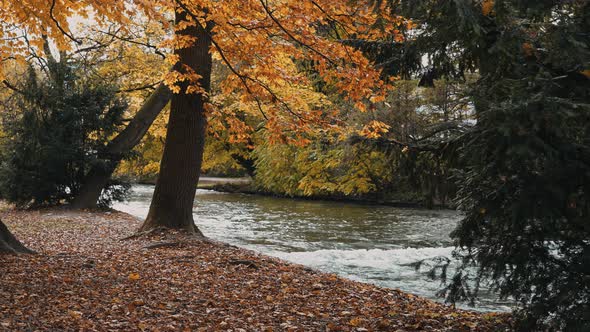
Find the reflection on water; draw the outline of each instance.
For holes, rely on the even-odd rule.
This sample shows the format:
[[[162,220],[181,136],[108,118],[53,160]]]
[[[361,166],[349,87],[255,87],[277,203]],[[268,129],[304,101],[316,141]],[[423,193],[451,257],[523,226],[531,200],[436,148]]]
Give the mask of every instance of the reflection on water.
[[[251,195],[221,193],[198,189],[195,204],[195,221],[204,234],[215,239],[323,270],[337,273],[353,279],[399,289],[423,296],[436,299],[434,295],[440,287],[440,282],[430,280],[424,273],[416,272],[409,264],[425,259],[441,256],[449,257],[453,248],[449,235],[461,217],[457,212],[445,210],[441,211],[412,209],[402,209],[390,207],[336,202],[295,200]],[[154,186],[137,185],[129,202],[115,204],[114,208],[143,218],[147,215]],[[477,309],[484,310],[508,310],[506,306],[490,297],[484,297]]]

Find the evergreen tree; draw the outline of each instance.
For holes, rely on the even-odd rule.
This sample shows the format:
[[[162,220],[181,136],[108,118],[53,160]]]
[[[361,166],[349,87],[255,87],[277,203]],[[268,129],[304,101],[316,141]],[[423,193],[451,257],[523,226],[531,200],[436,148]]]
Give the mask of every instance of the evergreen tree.
[[[506,0],[462,1],[426,0],[399,3],[403,12],[414,18],[418,25],[405,46],[399,45],[389,46],[398,53],[389,59],[403,68],[423,70],[423,83],[439,76],[460,76],[467,68],[476,71],[480,77],[471,90],[477,122],[473,129],[460,137],[456,146],[463,168],[458,172],[459,204],[466,214],[452,235],[458,247],[456,253],[463,263],[444,293],[453,301],[477,296],[478,288],[484,283],[503,297],[512,297],[521,304],[517,313],[519,330],[553,330],[584,331],[590,329],[590,171],[590,83],[588,70],[590,66],[590,3],[586,1],[540,1]],[[420,62],[424,54],[430,60],[426,69]]]
[[[452,235],[459,247],[466,250],[458,253],[464,265],[455,277],[450,289],[460,290],[470,278],[478,285],[483,279],[503,297],[513,297],[522,304],[522,310],[517,311],[520,329],[590,330],[590,182],[590,80],[582,73],[590,66],[589,47],[590,6],[581,2],[558,6],[556,1],[554,6],[526,8],[509,3],[498,3],[493,10],[512,14],[513,20],[502,22],[502,34],[489,54],[499,60],[495,71],[482,76],[473,97],[479,105],[475,130],[467,136],[461,151],[462,158],[468,167],[461,172],[459,199],[466,216]]]
[[[3,198],[16,203],[21,207],[58,204],[71,201],[77,194],[91,168],[109,163],[108,156],[104,156],[103,151],[110,138],[121,123],[123,113],[127,108],[127,103],[116,95],[115,90],[111,87],[85,81],[77,77],[75,73],[76,64],[63,60],[59,62],[49,61],[49,76],[40,79],[33,67],[29,69],[26,81],[16,94],[16,99],[9,108],[3,110],[4,130],[8,138],[3,142],[2,161],[0,168],[0,191]],[[108,205],[111,199],[120,199],[127,190],[129,185],[113,182],[103,192],[101,199],[102,205]]]

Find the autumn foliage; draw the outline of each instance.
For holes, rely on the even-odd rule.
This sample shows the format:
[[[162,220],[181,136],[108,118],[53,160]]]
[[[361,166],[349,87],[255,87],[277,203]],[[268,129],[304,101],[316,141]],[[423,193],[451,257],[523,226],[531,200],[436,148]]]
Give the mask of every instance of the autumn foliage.
[[[4,23],[0,28],[0,33],[5,36],[0,48],[0,58],[3,64],[12,59],[24,61],[31,49],[42,51],[44,37],[50,38],[60,50],[82,49],[86,40],[77,37],[76,20],[90,20],[99,25],[117,24],[122,31],[131,30],[137,23],[129,18],[140,16],[161,23],[162,28],[180,31],[191,25],[211,26],[212,56],[230,71],[221,83],[223,97],[215,99],[208,107],[211,119],[221,118],[229,112],[233,115],[236,109],[222,107],[228,98],[237,98],[240,102],[239,111],[259,112],[265,119],[265,125],[273,140],[295,140],[303,138],[295,134],[312,130],[314,126],[329,127],[337,124],[335,109],[311,107],[304,101],[311,88],[309,76],[297,69],[297,64],[304,61],[312,64],[312,70],[321,76],[324,82],[333,87],[363,111],[367,103],[382,101],[389,84],[381,79],[380,73],[360,51],[341,41],[349,39],[373,40],[394,37],[400,39],[399,29],[407,23],[402,18],[391,15],[383,8],[377,8],[368,1],[268,1],[264,0],[236,1],[176,1],[154,0],[125,2],[117,1],[55,1],[19,2],[10,8],[0,8],[0,17]],[[197,74],[189,67],[187,71],[170,71],[162,78],[175,92],[209,94],[199,87]],[[173,66],[179,59],[170,50],[190,47],[195,42],[191,37],[177,32],[173,37],[162,40],[157,46],[167,53],[166,61]],[[236,117],[226,123],[238,139],[254,130]],[[187,20],[172,28],[169,23],[171,12],[186,11]],[[175,83],[190,82],[184,91]]]

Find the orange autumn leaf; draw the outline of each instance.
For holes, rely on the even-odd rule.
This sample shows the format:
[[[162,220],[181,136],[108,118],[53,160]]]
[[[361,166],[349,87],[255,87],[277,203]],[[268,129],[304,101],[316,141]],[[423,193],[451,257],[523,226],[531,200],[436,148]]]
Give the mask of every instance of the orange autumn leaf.
[[[482,11],[483,15],[488,16],[492,14],[494,9],[495,1],[493,0],[484,0],[482,3]]]
[[[363,127],[364,128],[360,131],[360,135],[361,135],[368,138],[378,138],[389,132],[390,126],[380,121],[374,120],[369,123]]]
[[[161,50],[166,57],[163,66],[174,66],[174,70],[163,75],[162,80],[174,93],[205,94],[209,92],[199,86],[200,77],[178,62],[179,58],[171,50],[190,47],[196,40],[182,33],[189,26],[211,26],[212,56],[228,73],[219,80],[221,96],[210,96],[212,104],[225,106],[232,102],[234,107],[219,107],[221,115],[213,118],[231,129],[233,142],[247,142],[252,129],[225,120],[243,113],[263,116],[267,123],[266,127],[277,141],[294,141],[284,136],[284,132],[299,134],[334,127],[337,119],[327,100],[321,100],[307,74],[298,67],[298,63],[305,62],[313,64],[311,69],[319,74],[320,79],[340,92],[361,110],[373,106],[365,104],[382,101],[391,85],[389,79],[383,82],[381,72],[361,51],[318,31],[318,25],[329,25],[337,17],[337,27],[343,35],[370,40],[376,40],[392,37],[399,42],[403,40],[401,31],[413,25],[410,21],[393,14],[385,1],[376,6],[371,0],[351,1],[341,0],[293,1],[262,1],[258,0],[230,1],[188,0],[177,1],[159,0],[136,0],[124,1],[102,0],[59,0],[51,1],[33,0],[13,3],[0,13],[0,20],[18,28],[10,30],[0,27],[0,34],[4,41],[0,46],[0,80],[3,76],[4,59],[25,59],[31,47],[43,54],[44,35],[60,50],[70,50],[86,47],[73,22],[85,18],[87,24],[99,26],[113,24],[125,31],[135,25],[137,17],[148,20],[165,31],[155,47]],[[177,22],[174,28],[170,27],[169,18],[174,11],[184,11],[188,13],[186,21]],[[27,30],[27,36],[17,34],[22,30]],[[118,72],[133,71],[122,68]]]
[[[128,279],[131,281],[136,281],[141,279],[141,276],[137,273],[131,273],[130,275],[129,273]]]

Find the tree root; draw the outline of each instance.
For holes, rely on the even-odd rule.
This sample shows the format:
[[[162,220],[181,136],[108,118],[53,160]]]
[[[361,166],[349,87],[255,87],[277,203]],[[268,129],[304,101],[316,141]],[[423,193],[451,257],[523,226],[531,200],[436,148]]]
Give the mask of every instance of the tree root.
[[[145,236],[150,235],[155,233],[160,232],[166,231],[166,228],[161,227],[157,227],[146,231],[141,231],[133,234],[127,237],[126,237],[119,240],[122,241],[134,239]]]
[[[190,230],[182,229],[169,228],[160,226],[150,229],[141,231],[141,229],[137,232],[127,237],[120,239],[120,241],[135,239],[146,236],[157,234],[164,234],[168,232],[178,232],[178,234],[183,234],[192,239],[196,239],[205,242],[210,242],[210,240],[206,237],[198,230],[191,232]]]
[[[249,268],[258,269],[258,267],[253,261],[247,260],[232,260],[228,262],[231,265],[243,265],[249,267]]]
[[[35,254],[35,252],[31,250],[26,247],[10,232],[5,224],[0,220],[0,253],[17,254]]]

